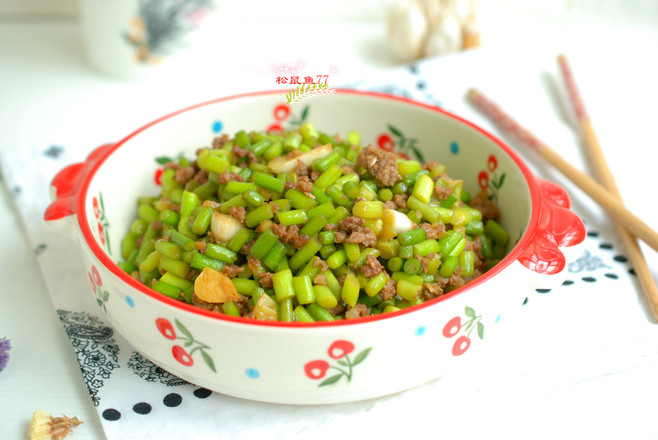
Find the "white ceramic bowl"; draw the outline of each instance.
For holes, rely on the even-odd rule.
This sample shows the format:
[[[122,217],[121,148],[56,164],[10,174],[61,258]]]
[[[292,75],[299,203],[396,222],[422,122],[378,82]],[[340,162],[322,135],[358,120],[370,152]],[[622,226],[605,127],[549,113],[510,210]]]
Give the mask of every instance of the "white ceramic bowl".
[[[337,403],[376,397],[408,389],[441,376],[461,362],[466,362],[495,336],[500,318],[519,310],[530,289],[556,285],[568,263],[578,257],[577,246],[586,238],[583,223],[571,210],[567,193],[555,184],[538,178],[507,145],[474,125],[438,109],[396,97],[352,91],[339,91],[336,95],[318,97],[304,103],[287,106],[282,92],[262,92],[220,99],[185,109],[146,125],[119,142],[97,148],[85,162],[65,167],[53,181],[56,199],[44,214],[48,225],[54,231],[68,235],[79,244],[100,309],[112,326],[145,356],[164,369],[192,383],[229,395],[262,401],[301,404]],[[397,147],[413,157],[415,147],[427,159],[446,164],[450,177],[464,179],[464,187],[473,194],[486,187],[502,209],[501,223],[511,234],[509,254],[498,265],[468,285],[424,304],[394,313],[332,323],[305,324],[255,321],[215,314],[172,300],[140,284],[118,268],[120,242],[135,217],[137,196],[159,193],[157,156],[194,155],[195,149],[209,144],[219,132],[233,134],[241,130],[262,130],[272,126],[293,127],[304,117],[324,132],[345,134],[352,129],[360,131],[363,144],[369,141],[385,148]]]

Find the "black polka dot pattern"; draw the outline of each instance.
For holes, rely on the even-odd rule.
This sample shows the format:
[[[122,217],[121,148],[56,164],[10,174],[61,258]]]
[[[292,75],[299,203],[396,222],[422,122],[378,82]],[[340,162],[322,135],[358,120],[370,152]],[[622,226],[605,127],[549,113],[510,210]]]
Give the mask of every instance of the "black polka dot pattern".
[[[183,401],[183,396],[178,393],[169,393],[162,398],[162,403],[165,407],[172,408],[180,406]],[[153,410],[153,406],[147,402],[138,402],[133,405],[132,410],[135,413],[141,415],[149,415]],[[107,421],[117,421],[121,419],[122,415],[120,411],[114,408],[108,408],[103,411],[102,414],[103,419]],[[208,398],[212,393],[212,391],[205,388],[197,388],[192,393],[196,398],[203,399]]]
[[[572,276],[583,271],[587,271],[592,272],[602,267],[614,270],[614,267],[609,267],[601,263],[601,260],[597,257],[589,255],[590,261],[586,261],[574,270],[569,272],[569,275]],[[580,282],[590,284],[595,283],[599,280],[591,273],[572,279],[566,279],[561,285],[567,287]],[[603,251],[613,251],[615,246],[611,243],[606,241],[602,241],[598,244],[598,248]],[[615,263],[624,264],[628,263],[628,257],[621,255],[615,255],[611,258]],[[598,231],[587,231],[587,239],[603,240]],[[605,272],[603,275],[604,278],[612,280],[619,280],[619,274],[612,272]],[[552,289],[535,289],[536,293],[543,295],[549,293]],[[635,275],[635,269],[631,268],[627,270],[631,275]],[[526,297],[522,304],[525,305],[529,302],[530,297]]]

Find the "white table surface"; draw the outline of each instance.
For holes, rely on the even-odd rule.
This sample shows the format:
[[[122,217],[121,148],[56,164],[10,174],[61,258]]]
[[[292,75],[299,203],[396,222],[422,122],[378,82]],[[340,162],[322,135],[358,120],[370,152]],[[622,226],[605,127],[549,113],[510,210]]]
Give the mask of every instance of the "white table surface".
[[[33,21],[0,21],[0,148],[12,149],[65,137],[67,130],[81,130],[80,138],[98,142],[100,132],[112,141],[151,119],[176,108],[225,94],[275,87],[272,67],[302,62],[317,74],[333,72],[330,81],[346,83],[385,71],[396,65],[386,53],[383,25],[378,23],[328,22],[298,24],[314,38],[293,38],[288,27],[262,23],[268,29],[279,29],[265,42],[244,41],[240,53],[259,53],[244,63],[247,76],[237,71],[212,76],[196,75],[194,81],[142,83],[115,79],[98,74],[86,65],[76,21]],[[487,46],[517,52],[520,65],[536,63],[538,55],[546,58],[544,65],[553,66],[556,53],[567,51],[596,128],[627,205],[656,229],[654,194],[656,161],[658,146],[655,133],[658,92],[658,20],[638,25],[626,23],[567,23],[547,20],[521,21],[504,16],[484,29]],[[73,350],[53,308],[8,190],[3,186],[0,195],[0,229],[2,236],[0,263],[0,337],[9,337],[13,347],[8,367],[0,375],[0,439],[26,439],[29,421],[35,409],[78,417],[86,423],[75,430],[73,439],[104,439],[100,423],[83,384]],[[522,387],[509,392],[493,385],[499,405],[473,404],[471,414],[474,421],[482,414],[510,429],[511,437],[524,431],[528,438],[539,438],[552,425],[572,426],[574,433],[596,432],[599,438],[627,432],[635,438],[658,438],[656,415],[658,388],[658,364],[655,360],[575,383],[566,382],[550,393],[542,393],[544,379],[554,366],[577,361],[562,357],[546,333],[537,338],[547,346],[541,373],[529,371]],[[542,112],[562,110],[550,102],[551,86],[542,76],[524,82],[538,87],[524,99],[522,90],[509,90],[511,113],[526,115],[529,127]],[[612,316],[581,322],[582,338],[609,322],[618,325]],[[643,246],[657,279],[656,253]],[[220,55],[232,60],[239,50],[226,47]],[[516,67],[503,65],[490,68],[513,75]],[[549,143],[559,139],[560,133],[547,135]],[[151,102],[152,98],[161,102],[156,110]],[[577,352],[574,344],[565,353]],[[466,427],[461,437],[470,438]],[[606,425],[617,429],[595,429]],[[647,319],[648,312],[638,315]]]

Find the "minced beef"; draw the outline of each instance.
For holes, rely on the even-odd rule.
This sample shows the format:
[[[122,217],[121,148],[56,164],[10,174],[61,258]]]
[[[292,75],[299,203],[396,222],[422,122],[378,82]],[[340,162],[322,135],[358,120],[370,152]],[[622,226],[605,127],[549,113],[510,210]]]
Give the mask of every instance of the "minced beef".
[[[437,239],[443,236],[445,232],[445,226],[442,222],[435,225],[430,224],[425,222],[423,222],[417,225],[425,231],[426,239]]]
[[[193,178],[196,172],[192,166],[187,166],[185,167],[178,167],[175,172],[174,176],[174,180],[179,183],[183,184],[187,182]]]
[[[352,243],[361,244],[366,247],[374,246],[377,242],[377,237],[371,229],[365,226],[362,230],[351,233],[349,237],[344,241],[348,243]]]
[[[248,254],[247,259],[247,264],[248,268],[253,274],[258,275],[264,273],[265,271],[262,266],[260,260]]]
[[[244,268],[239,266],[233,265],[224,265],[221,270],[222,274],[223,273],[230,278],[233,278],[237,276],[244,271]]]
[[[338,229],[345,232],[350,233],[361,230],[365,224],[365,219],[355,216],[350,216],[342,220],[341,220],[338,226]]]
[[[382,289],[378,294],[380,298],[384,301],[391,300],[396,296],[397,292],[397,284],[393,279],[389,279]]]
[[[315,267],[320,267],[321,271],[321,272],[325,272],[329,270],[329,266],[328,265],[325,261],[320,258],[315,258],[313,261],[312,266]]]
[[[229,210],[229,214],[244,224],[244,222],[246,215],[246,211],[244,207],[232,206]]]
[[[424,283],[422,287],[421,294],[423,301],[427,301],[437,297],[443,294],[443,289],[440,284],[436,283]]]
[[[362,303],[357,303],[354,307],[348,306],[345,315],[345,319],[354,319],[365,316],[369,316],[371,313],[371,308]]]
[[[397,207],[402,208],[407,208],[407,203],[408,195],[406,194],[397,194],[393,196],[393,201]]]
[[[361,266],[360,270],[362,275],[367,278],[371,278],[378,275],[384,271],[384,267],[381,264],[377,258],[372,255],[367,255],[365,264]]]
[[[500,212],[496,204],[489,199],[485,190],[470,200],[469,205],[470,206],[481,211],[482,215],[482,221],[486,223],[487,220],[491,219],[498,220],[500,217]]]
[[[436,195],[439,200],[444,200],[448,198],[451,194],[453,189],[436,184],[434,188],[434,191]]]
[[[197,307],[214,312],[219,313],[224,313],[222,307],[222,303],[212,303],[204,301],[197,297],[194,292],[192,295],[192,304]],[[239,300],[233,301],[241,315],[246,309],[249,298],[244,295],[240,295]]]
[[[218,176],[218,183],[222,184],[226,184],[232,181],[244,182],[245,180],[243,177],[238,174],[226,171],[224,172]]]
[[[299,235],[299,227],[296,225],[286,226],[274,223],[271,227],[273,232],[280,238],[281,242],[286,243],[290,243],[297,249],[299,249],[305,245],[310,239],[310,237],[306,235]]]
[[[381,186],[392,186],[397,182],[403,178],[398,171],[397,160],[397,156],[393,153],[384,150],[372,145],[370,145],[358,153],[356,161],[356,165],[368,171],[374,178],[377,183]]]
[[[271,288],[273,287],[272,274],[269,272],[264,272],[258,275],[259,279],[260,286],[264,289]]]
[[[324,274],[317,274],[313,279],[313,284],[318,285],[325,285],[327,284],[326,281]]]
[[[326,310],[333,316],[336,316],[341,314],[345,311],[345,307],[343,304],[339,303],[334,307]]]
[[[212,142],[212,148],[215,149],[220,149],[230,140],[230,136],[226,133],[225,133],[218,137],[215,137]]]

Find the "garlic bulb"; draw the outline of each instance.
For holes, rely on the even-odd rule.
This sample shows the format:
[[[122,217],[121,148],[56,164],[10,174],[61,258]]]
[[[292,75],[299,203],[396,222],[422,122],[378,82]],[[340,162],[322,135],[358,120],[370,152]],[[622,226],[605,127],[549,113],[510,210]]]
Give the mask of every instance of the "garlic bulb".
[[[387,19],[388,37],[390,46],[395,57],[403,62],[411,61],[421,57],[423,54],[425,40],[428,29],[428,25],[425,15],[424,10],[418,1],[413,1],[401,3],[389,10]]]
[[[429,57],[457,52],[461,50],[463,45],[462,30],[462,25],[455,14],[449,14],[443,16],[429,35],[424,50],[424,55]]]

